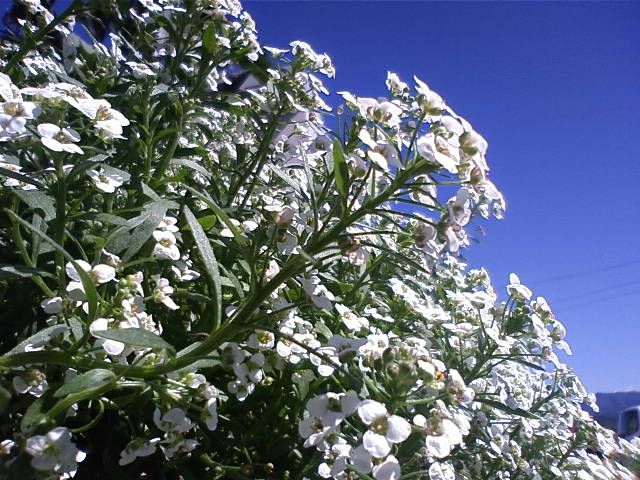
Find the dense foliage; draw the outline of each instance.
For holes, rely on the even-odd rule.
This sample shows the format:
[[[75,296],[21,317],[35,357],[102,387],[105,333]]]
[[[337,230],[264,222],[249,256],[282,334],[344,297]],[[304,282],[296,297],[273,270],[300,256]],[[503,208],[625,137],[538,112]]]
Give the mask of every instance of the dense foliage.
[[[512,274],[507,301],[499,301],[484,269],[467,269],[459,252],[470,243],[466,228],[475,217],[501,216],[504,199],[488,178],[487,142],[420,79],[408,86],[392,73],[387,77],[388,99],[361,98],[342,91],[343,104],[331,114],[322,77],[334,77],[332,62],[303,42],[292,42],[288,51],[260,46],[251,17],[233,0],[73,0],[56,16],[38,0],[20,0],[8,14],[0,52],[0,340],[0,475],[7,478],[198,478],[553,479],[632,479],[636,448],[595,424],[580,406],[593,401],[571,370],[557,359],[556,348],[567,350],[563,327],[542,297],[537,297]]]

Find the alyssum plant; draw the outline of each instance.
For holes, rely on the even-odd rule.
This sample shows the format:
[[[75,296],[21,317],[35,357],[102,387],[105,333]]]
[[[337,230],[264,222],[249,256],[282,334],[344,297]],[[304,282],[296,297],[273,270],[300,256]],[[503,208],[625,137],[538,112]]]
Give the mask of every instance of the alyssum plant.
[[[457,253],[469,243],[465,228],[474,216],[501,216],[503,197],[487,177],[486,141],[421,80],[410,86],[389,73],[387,99],[360,98],[344,91],[335,133],[324,127],[323,76],[334,76],[331,60],[298,41],[288,51],[259,46],[251,17],[234,0],[74,0],[56,16],[37,0],[23,0],[15,5],[1,45],[0,104],[0,386],[0,471],[3,478],[195,478],[556,479],[631,479],[636,448],[598,426],[579,406],[593,401],[571,370],[557,360],[554,348],[567,349],[563,328],[545,301],[511,276],[507,303],[498,301],[485,270],[468,270]],[[75,21],[86,30],[82,40],[72,32]]]

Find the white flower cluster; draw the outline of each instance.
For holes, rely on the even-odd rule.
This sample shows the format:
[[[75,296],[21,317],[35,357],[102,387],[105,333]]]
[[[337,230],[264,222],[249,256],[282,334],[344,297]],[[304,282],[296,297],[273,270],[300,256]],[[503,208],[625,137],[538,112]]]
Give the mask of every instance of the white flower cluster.
[[[368,98],[342,91],[334,133],[323,122],[328,92],[322,78],[336,75],[330,58],[297,40],[284,50],[259,45],[252,19],[235,0],[155,0],[116,2],[98,12],[90,2],[73,2],[58,19],[36,0],[29,0],[17,26],[41,39],[32,46],[1,39],[0,110],[0,243],[0,308],[3,312],[0,400],[6,437],[0,444],[0,470],[10,478],[89,478],[100,464],[103,475],[127,478],[346,478],[458,480],[487,479],[635,479],[640,449],[597,425],[580,407],[595,402],[557,352],[570,353],[563,326],[545,300],[511,274],[502,302],[484,270],[467,268],[458,255],[470,242],[476,217],[501,217],[506,202],[489,177],[486,140],[417,77],[411,85],[389,72],[386,97]],[[71,33],[76,20],[92,33],[90,42]],[[51,27],[62,40],[53,46]]]

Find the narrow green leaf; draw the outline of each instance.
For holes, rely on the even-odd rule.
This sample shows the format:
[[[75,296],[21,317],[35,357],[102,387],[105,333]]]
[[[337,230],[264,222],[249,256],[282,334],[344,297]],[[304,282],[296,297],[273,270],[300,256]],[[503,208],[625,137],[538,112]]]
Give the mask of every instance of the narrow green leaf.
[[[175,202],[161,199],[146,204],[140,215],[127,221],[127,227],[121,227],[114,230],[109,236],[106,241],[105,248],[109,251],[118,254],[126,249],[122,259],[126,261],[133,257],[142,247],[147,241],[162,220],[169,208],[177,208],[178,206]],[[129,229],[133,229],[130,233]]]
[[[277,166],[273,164],[267,164],[266,166],[275,174],[286,183],[290,186],[298,193],[307,201],[310,199],[299,183]]]
[[[12,397],[12,394],[6,389],[0,386],[0,415],[2,415],[9,404]]]
[[[214,23],[210,23],[205,30],[202,37],[202,43],[203,47],[208,54],[212,54],[216,51],[217,45],[215,27]]]
[[[147,348],[160,349],[166,349],[174,352],[174,347],[163,339],[162,337],[152,332],[142,328],[126,328],[122,329],[116,329],[96,331],[92,334],[98,337],[117,341],[128,345]]]
[[[23,416],[20,423],[20,429],[22,433],[28,435],[45,419],[44,402],[44,398],[40,397],[33,401],[29,407],[28,407]]]
[[[47,342],[56,336],[64,334],[68,329],[67,325],[61,324],[47,327],[39,331],[30,337],[22,341],[6,354],[10,355],[24,352],[26,347],[30,345],[38,346]]]
[[[333,169],[336,188],[341,198],[344,209],[346,210],[348,203],[349,177],[348,169],[340,143],[338,140],[334,140],[332,149],[333,157]]]
[[[198,218],[198,221],[204,230],[207,231],[211,229],[218,221],[218,220],[217,216],[212,214],[213,215],[208,215]]]
[[[1,167],[0,168],[0,174],[14,179],[20,181],[24,183],[33,185],[42,190],[46,188],[44,184],[26,175]]]
[[[491,407],[512,415],[523,417],[531,419],[539,419],[538,416],[530,412],[520,408],[512,408],[497,401],[492,400],[485,398],[479,397],[475,397],[474,401],[485,404]]]
[[[39,231],[12,211],[8,209],[3,209],[6,213],[33,233],[39,236],[56,250],[63,254],[66,259],[73,264],[80,278],[87,298],[88,310],[86,325],[91,324],[95,318],[97,313],[98,297],[96,287],[93,281],[89,276],[66,250],[56,242],[43,232]]]
[[[198,248],[202,261],[204,265],[212,287],[215,301],[214,309],[214,324],[219,326],[222,316],[222,301],[221,282],[218,264],[208,238],[206,234],[189,208],[185,206],[184,211],[185,218],[191,230],[195,242]]]
[[[99,384],[112,382],[116,379],[116,375],[111,370],[101,369],[94,369],[77,376],[64,384],[52,395],[56,398],[63,397],[67,395],[77,393],[87,389],[97,387]]]
[[[185,167],[193,170],[199,173],[206,178],[210,180],[211,178],[211,173],[205,168],[200,164],[194,161],[185,159],[174,159],[169,163],[172,165],[177,165]]]
[[[206,203],[209,208],[216,214],[221,222],[233,233],[235,242],[239,245],[244,245],[245,241],[240,234],[240,232],[237,227],[233,224],[228,216],[216,203],[210,196],[186,185],[183,186],[201,200]]]
[[[104,161],[109,156],[104,154],[100,154],[95,156],[88,159],[82,161],[76,164],[67,175],[67,179],[71,180],[75,177],[80,175],[89,169]]]
[[[45,221],[48,221],[56,217],[56,212],[54,199],[44,192],[36,190],[14,190],[13,192],[26,204],[31,208],[35,210],[41,210],[44,214]]]
[[[238,278],[229,270],[222,265],[220,267],[225,275],[230,281],[233,287],[234,287],[240,298],[244,298],[245,295],[243,290],[242,285]]]
[[[29,278],[35,275],[50,278],[56,278],[55,276],[43,270],[22,265],[2,265],[0,268],[0,280],[8,279],[25,278]]]

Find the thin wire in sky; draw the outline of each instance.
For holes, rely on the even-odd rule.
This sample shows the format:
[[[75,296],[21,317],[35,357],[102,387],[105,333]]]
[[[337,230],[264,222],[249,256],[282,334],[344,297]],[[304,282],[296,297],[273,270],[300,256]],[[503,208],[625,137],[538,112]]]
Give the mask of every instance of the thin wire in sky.
[[[640,297],[640,289],[634,289],[634,290],[623,292],[600,298],[595,298],[591,300],[576,302],[564,305],[554,306],[553,301],[551,305],[554,310],[565,310],[574,309],[597,304],[602,304],[609,303],[615,300],[634,295]]]
[[[532,281],[530,283],[542,284],[554,282],[567,279],[591,276],[606,272],[624,268],[637,264],[640,264],[640,259],[636,259],[634,260],[630,260],[622,263],[618,263],[604,266],[593,269],[580,271],[544,278]]]
[[[597,296],[603,293],[617,290],[621,288],[632,286],[640,284],[640,280],[635,280],[633,281],[620,283],[606,287],[602,288],[594,289],[587,291],[568,296],[564,296],[554,301],[554,304],[559,304],[568,302],[571,303],[577,299],[589,297]]]

